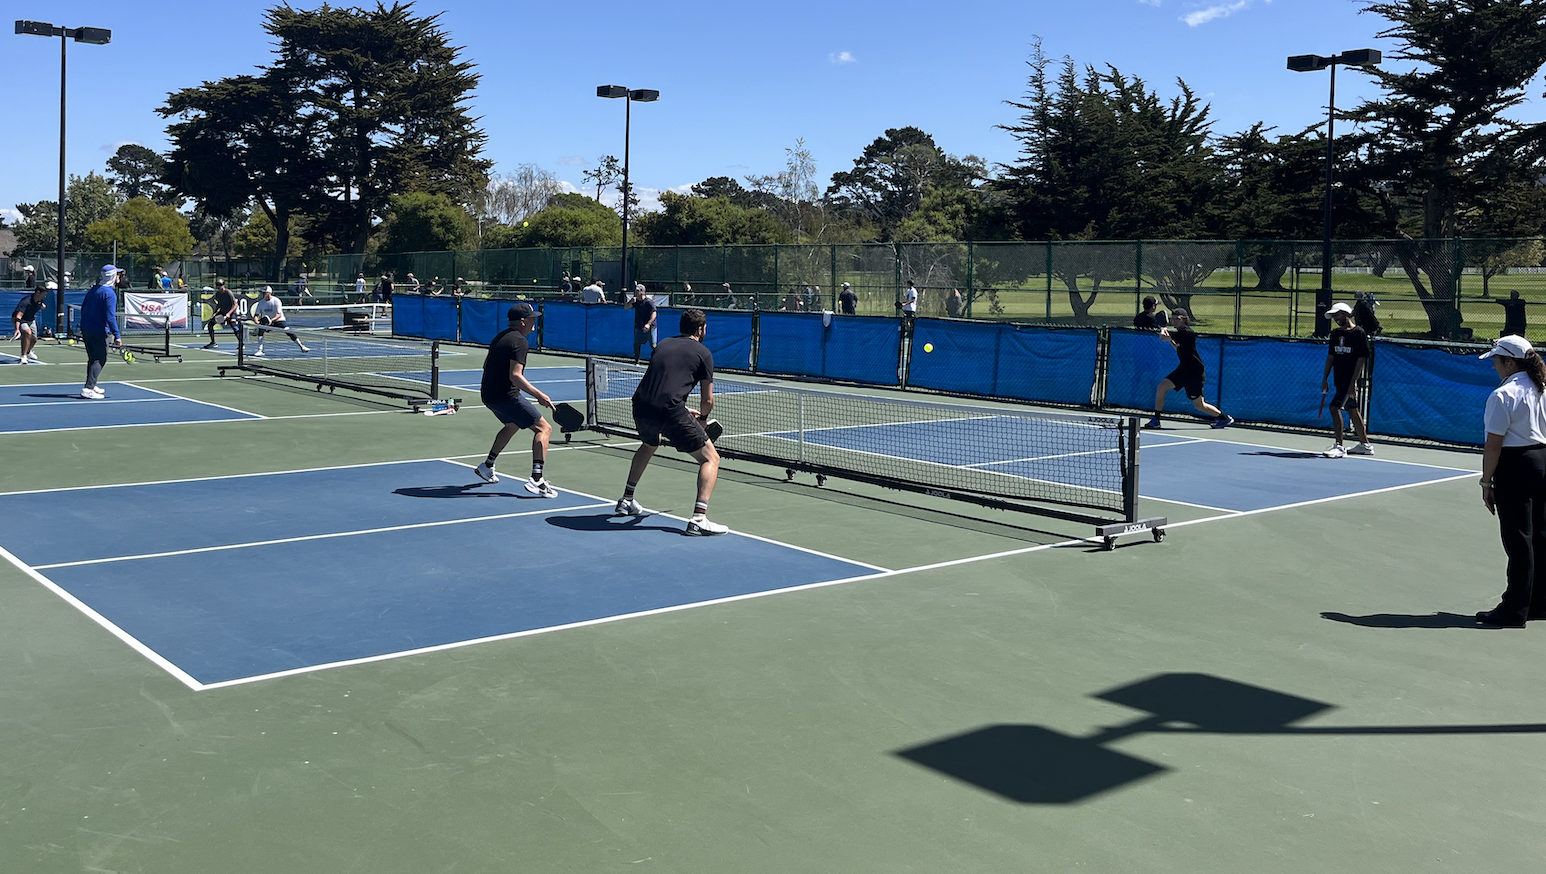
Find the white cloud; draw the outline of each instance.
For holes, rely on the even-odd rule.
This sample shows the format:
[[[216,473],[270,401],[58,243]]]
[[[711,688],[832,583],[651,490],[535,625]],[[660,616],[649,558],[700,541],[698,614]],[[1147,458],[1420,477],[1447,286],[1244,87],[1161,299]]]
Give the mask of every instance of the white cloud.
[[[831,64],[843,64],[856,63],[857,60],[851,51],[844,51],[832,53],[828,56]]]
[[[129,140],[124,140],[111,143],[99,145],[100,150],[109,154],[115,154],[122,146],[131,144],[140,145],[137,141]]]
[[[0,217],[2,217],[7,225],[14,225],[20,222],[23,218],[21,213],[15,209],[7,208],[0,208]]]
[[[1139,0],[1140,4],[1149,5],[1157,7],[1161,6],[1162,0]]]
[[[565,156],[558,159],[557,164],[564,166],[583,166],[587,163],[586,159],[580,156]]]
[[[1236,0],[1236,2],[1222,3],[1191,12],[1181,17],[1182,21],[1193,28],[1220,18],[1226,17],[1247,7],[1249,0]]]

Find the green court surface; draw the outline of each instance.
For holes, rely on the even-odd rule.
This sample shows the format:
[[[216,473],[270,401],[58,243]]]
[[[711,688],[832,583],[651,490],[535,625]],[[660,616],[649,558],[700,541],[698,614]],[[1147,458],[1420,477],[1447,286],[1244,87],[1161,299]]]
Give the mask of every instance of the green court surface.
[[[1546,858],[1546,705],[1534,667],[1546,632],[1475,628],[1464,618],[1497,602],[1504,568],[1496,530],[1469,476],[1242,514],[1148,500],[1145,513],[1173,519],[1164,543],[1131,538],[1111,553],[1096,550],[1083,523],[989,510],[833,480],[823,489],[757,465],[727,462],[710,515],[742,533],[886,569],[865,578],[211,688],[194,690],[9,560],[0,562],[0,872],[36,872],[671,872],[677,874],[836,872],[1531,872]],[[267,417],[262,419],[4,434],[0,493],[179,480],[441,458],[476,464],[496,426],[473,396],[457,416],[429,417],[270,379],[213,378],[220,357],[194,350],[185,364],[110,363],[105,377]],[[490,536],[475,551],[438,549],[435,528],[411,535],[451,586],[462,564],[495,555],[514,586],[584,554],[551,555],[541,537]],[[554,485],[610,500],[620,492],[632,444],[583,433],[547,461]],[[639,490],[645,505],[679,514],[690,510],[693,468],[663,452]],[[80,384],[81,350],[43,346],[44,367],[0,367],[0,385]],[[202,552],[188,583],[219,584],[257,561],[234,549]],[[1479,455],[1381,444],[1380,458],[1475,471]],[[1323,437],[1236,428],[1227,439],[1284,452],[1325,448]],[[210,528],[248,528],[257,489],[232,486]],[[599,569],[593,585],[673,574],[673,567],[644,564]],[[305,580],[309,561],[264,553],[273,581]],[[500,463],[506,478],[524,475],[527,441],[519,436]],[[58,518],[65,543],[100,536],[89,519]],[[149,503],[133,511],[148,532],[177,508]],[[533,356],[530,366],[575,366],[577,359]],[[0,532],[21,530],[25,509],[0,520]],[[1171,464],[1158,448],[1144,455],[1145,470]],[[1218,473],[1198,464],[1181,473],[1203,483]],[[1219,436],[1182,422],[1182,436]],[[172,532],[196,547],[201,530]]]

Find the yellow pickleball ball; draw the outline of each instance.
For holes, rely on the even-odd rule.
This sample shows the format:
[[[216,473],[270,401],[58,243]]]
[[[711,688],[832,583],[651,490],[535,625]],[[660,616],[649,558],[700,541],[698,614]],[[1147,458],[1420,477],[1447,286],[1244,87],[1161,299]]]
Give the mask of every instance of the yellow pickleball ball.
[[[932,343],[926,343],[923,348],[926,353],[930,353],[933,351],[933,347]]]

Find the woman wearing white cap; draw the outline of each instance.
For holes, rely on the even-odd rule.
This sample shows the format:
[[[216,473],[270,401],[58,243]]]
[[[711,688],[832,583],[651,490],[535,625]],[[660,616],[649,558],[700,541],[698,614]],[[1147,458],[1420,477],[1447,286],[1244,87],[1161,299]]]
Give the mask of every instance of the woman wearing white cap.
[[[1498,519],[1507,561],[1507,587],[1498,606],[1475,616],[1481,624],[1522,628],[1527,619],[1546,618],[1546,397],[1546,364],[1526,339],[1516,336],[1501,337],[1481,358],[1490,360],[1502,383],[1487,399],[1484,417],[1486,434],[1481,481],[1483,503]]]

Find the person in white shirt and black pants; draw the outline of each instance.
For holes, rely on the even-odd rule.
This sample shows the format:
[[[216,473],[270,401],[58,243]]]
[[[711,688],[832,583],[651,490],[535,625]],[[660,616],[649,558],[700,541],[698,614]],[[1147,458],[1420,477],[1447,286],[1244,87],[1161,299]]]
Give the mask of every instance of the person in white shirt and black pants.
[[[1546,396],[1546,364],[1524,337],[1504,336],[1479,358],[1490,359],[1502,383],[1486,401],[1484,420],[1486,433],[1481,480],[1483,504],[1498,518],[1503,546],[1507,557],[1507,587],[1497,607],[1476,615],[1477,622],[1488,626],[1523,627],[1528,619],[1546,619]]]

